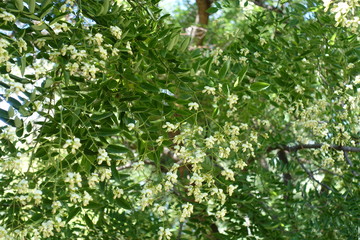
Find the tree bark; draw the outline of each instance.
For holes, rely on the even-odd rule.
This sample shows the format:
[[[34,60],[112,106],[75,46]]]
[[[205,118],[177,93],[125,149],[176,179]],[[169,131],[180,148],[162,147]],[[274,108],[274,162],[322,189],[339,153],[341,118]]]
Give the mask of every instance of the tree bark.
[[[209,15],[210,15],[206,10],[210,8],[212,3],[212,0],[196,0],[196,1],[198,8],[198,12],[196,20],[196,24],[200,25],[201,28],[196,30],[197,42],[197,46],[199,46],[203,45],[204,37],[205,39],[206,30],[202,29],[203,28],[208,25],[209,21]]]

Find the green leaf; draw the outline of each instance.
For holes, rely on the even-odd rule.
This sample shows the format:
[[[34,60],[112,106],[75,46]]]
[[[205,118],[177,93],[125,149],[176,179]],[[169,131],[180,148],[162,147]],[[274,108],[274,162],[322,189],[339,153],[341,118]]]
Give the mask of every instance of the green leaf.
[[[44,84],[44,88],[49,88],[51,85],[52,87],[52,85],[54,81],[52,79],[48,78],[48,80],[47,78]]]
[[[35,9],[35,4],[36,4],[35,0],[29,0],[28,4],[29,6],[29,11],[30,13],[34,13]]]
[[[29,122],[26,127],[26,131],[30,133],[32,130],[32,126],[31,122]]]
[[[24,0],[15,0],[15,4],[17,8],[19,11],[23,11],[23,6],[24,8],[23,1]]]
[[[170,52],[178,41],[180,36],[181,35],[177,34],[175,36],[171,38],[170,42],[167,48]]]
[[[122,198],[117,198],[116,200],[115,198],[115,203],[120,207],[126,209],[131,209],[131,204],[124,199]]]
[[[219,9],[215,7],[211,7],[206,10],[206,12],[210,14],[216,13]]]
[[[101,7],[100,12],[99,10],[98,15],[102,15],[107,14],[107,13],[109,9],[110,0],[104,0],[103,5]]]
[[[94,228],[94,225],[92,221],[87,214],[85,214],[84,219],[89,228],[92,229]]]
[[[14,116],[14,108],[11,106],[9,106],[8,113],[8,117],[11,118]]]
[[[96,121],[102,120],[107,118],[113,115],[113,113],[111,112],[107,112],[109,113],[97,114],[93,114],[90,119]]]
[[[124,146],[118,145],[108,145],[106,149],[108,153],[126,153],[130,151],[129,149]]]
[[[329,45],[332,46],[336,43],[335,42],[337,36],[337,32],[335,32],[332,36],[329,41]]]
[[[213,58],[211,57],[208,61],[205,67],[205,73],[208,75],[210,73],[212,66]]]
[[[256,83],[252,83],[250,87],[251,90],[254,91],[261,91],[267,89],[270,85],[269,83],[261,82],[254,82]]]
[[[41,8],[42,11],[40,15],[40,19],[42,19],[52,10],[53,6],[53,5],[49,3],[53,1],[51,0],[46,0],[48,1],[44,1]]]
[[[22,120],[18,117],[16,116],[14,121],[15,123],[16,128],[18,128],[22,127]]]
[[[236,80],[234,84],[234,87],[237,87],[239,83],[241,83],[247,72],[248,68],[247,64],[246,66],[243,67],[239,73],[239,75]]]
[[[68,15],[68,13],[63,13],[65,14],[61,14],[54,18],[49,24],[50,26],[64,18],[64,17]],[[64,22],[63,22],[63,23],[67,24]]]
[[[11,106],[18,110],[20,110],[18,109],[22,106],[21,104],[17,99],[10,97],[9,97],[7,101]]]
[[[81,208],[79,206],[78,208],[74,208],[70,209],[68,217],[66,221],[67,222],[69,222],[71,220],[80,212]]]
[[[112,175],[116,182],[120,183],[120,177],[118,171],[116,167],[116,163],[117,162],[113,161],[111,163],[111,169]]]
[[[144,82],[140,84],[141,88],[142,88],[147,91],[158,93],[159,93],[159,89],[153,85],[145,82]]]
[[[64,71],[64,73],[65,85],[68,86],[69,85],[70,77],[70,72],[68,71]]]
[[[92,135],[97,136],[113,136],[118,134],[121,130],[119,129],[105,128],[104,128],[97,130],[98,131],[92,133]]]
[[[21,57],[21,62],[20,71],[22,76],[24,76],[26,65],[26,56],[25,55]]]
[[[230,59],[225,62],[220,70],[219,74],[219,78],[222,79],[225,77],[230,67]]]
[[[186,37],[182,43],[179,49],[180,52],[184,52],[188,47],[190,43],[191,39],[190,37]]]
[[[35,25],[31,25],[32,28],[37,31],[42,31],[42,30],[47,28],[47,25],[45,24],[38,25],[34,24]]]

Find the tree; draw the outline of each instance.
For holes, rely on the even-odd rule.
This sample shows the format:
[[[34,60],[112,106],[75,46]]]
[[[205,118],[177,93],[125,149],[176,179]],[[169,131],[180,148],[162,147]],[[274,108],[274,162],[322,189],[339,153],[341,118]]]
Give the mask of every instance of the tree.
[[[352,2],[335,2],[297,1],[274,7],[269,3],[260,2],[216,1],[210,12],[218,11],[241,20],[230,25],[228,17],[209,24],[209,29],[216,35],[216,26],[226,25],[229,30],[205,41],[217,41],[205,48],[189,47],[190,37],[180,34],[181,28],[157,8],[158,1],[131,1],[90,0],[82,1],[15,0],[0,3],[1,101],[0,118],[5,124],[1,127],[0,238],[11,239],[262,239],[351,239],[358,235],[359,217],[359,112],[359,40],[357,36],[359,7]],[[235,31],[240,25],[242,31]]]

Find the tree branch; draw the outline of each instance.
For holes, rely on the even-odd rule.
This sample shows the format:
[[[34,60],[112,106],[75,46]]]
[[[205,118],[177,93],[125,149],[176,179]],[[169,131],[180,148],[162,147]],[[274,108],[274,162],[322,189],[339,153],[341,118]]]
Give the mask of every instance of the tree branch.
[[[289,152],[295,152],[299,150],[306,149],[317,149],[321,148],[324,144],[298,144],[300,145],[290,146],[282,146],[272,147],[268,148],[268,152],[279,149],[282,149]],[[352,147],[336,145],[332,144],[333,145],[329,145],[329,148],[334,149],[339,151],[354,152],[360,152],[360,147]]]
[[[281,162],[285,165],[287,170],[288,170],[288,166],[289,162],[287,158],[286,154],[284,150],[280,149],[277,154],[278,157]],[[289,172],[284,172],[283,175],[283,177],[285,185],[287,185],[291,183],[291,180],[292,178]]]
[[[298,157],[299,156],[295,156],[296,159],[299,164],[302,168],[307,174],[310,178],[311,179],[316,182],[330,191],[335,192],[332,188],[325,184],[319,181],[314,177],[312,172],[305,167],[303,163],[302,163]]]
[[[210,14],[206,11],[211,7],[212,1],[213,0],[196,0],[196,3],[198,7],[198,12],[196,22],[198,24],[202,27],[207,26],[209,21],[209,16]],[[202,46],[206,31],[198,38],[198,40],[196,44],[198,46]]]
[[[353,164],[348,155],[348,152],[347,151],[343,151],[345,160],[349,165],[352,169],[353,168]],[[354,170],[352,170],[352,172],[355,176],[359,176],[359,174]]]
[[[281,150],[291,152],[295,152],[295,154],[298,150],[307,149],[317,149],[321,148],[324,144],[298,144],[300,145],[290,146],[285,146],[269,147],[266,152],[269,152],[275,150]],[[354,166],[348,155],[348,152],[360,152],[360,147],[352,147],[332,144],[328,147],[335,150],[342,151],[344,152],[344,158],[345,160],[352,169]],[[359,175],[356,171],[352,170],[352,172],[355,176],[359,176]]]

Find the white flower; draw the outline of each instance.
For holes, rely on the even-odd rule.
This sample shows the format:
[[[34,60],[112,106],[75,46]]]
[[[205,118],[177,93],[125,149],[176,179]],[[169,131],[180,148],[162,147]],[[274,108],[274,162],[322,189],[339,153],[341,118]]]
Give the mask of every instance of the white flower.
[[[164,137],[163,136],[159,136],[156,140],[156,142],[158,145],[158,146],[162,145],[163,141],[164,141]]]
[[[46,41],[45,39],[36,39],[34,42],[34,43],[39,49],[43,47],[45,45]]]
[[[346,68],[349,69],[351,69],[355,67],[356,66],[352,63],[349,63]]]
[[[193,110],[197,111],[199,108],[199,104],[196,103],[196,102],[192,102],[188,104],[189,108],[189,110],[195,109]]]
[[[245,57],[240,57],[239,59],[240,63],[245,64],[247,62],[247,58]]]
[[[225,176],[225,179],[228,180],[235,181],[234,174],[234,172],[232,170],[228,169],[224,169],[221,173],[221,175]]]
[[[1,134],[0,135],[0,140],[1,138],[11,141],[9,142],[14,142],[17,138],[16,132],[16,128],[9,126],[8,126],[3,129],[2,130]]]
[[[94,37],[93,38],[95,42],[99,45],[101,45],[101,44],[103,41],[103,35],[99,33],[96,33]]]
[[[189,182],[190,185],[194,184],[199,187],[202,186],[202,183],[205,179],[201,176],[196,173],[194,173],[190,179]]]
[[[91,195],[87,192],[85,190],[84,195],[82,199],[83,205],[83,206],[87,206],[92,199]]]
[[[41,203],[42,195],[42,191],[40,190],[34,189],[32,193],[33,197],[34,200],[36,205],[40,204]]]
[[[78,138],[75,138],[71,139],[67,139],[64,145],[63,144],[63,148],[68,148],[70,145],[72,149],[71,150],[72,153],[75,154],[75,150],[79,149],[81,146],[80,139]]]
[[[204,93],[215,95],[215,90],[217,90],[213,87],[205,86],[203,91],[201,92]]]
[[[250,220],[248,216],[247,216],[244,218],[245,222],[244,221],[243,226],[250,227],[251,225],[251,224]]]
[[[92,78],[95,78],[96,77],[96,73],[99,69],[94,66],[96,65],[91,65],[87,66],[88,68],[86,69],[90,74]]]
[[[133,53],[131,47],[130,42],[127,42],[126,45],[127,50],[128,48],[128,53],[132,55]]]
[[[216,218],[223,220],[224,220],[225,214],[226,216],[227,211],[224,207],[222,210],[216,212],[215,217],[216,215]]]
[[[90,188],[94,188],[95,187],[98,182],[99,184],[99,177],[98,173],[92,173],[90,177],[88,177],[88,183]]]
[[[0,226],[0,239],[9,239],[8,236],[9,238],[7,230],[2,226]]]
[[[169,172],[165,175],[167,175],[167,180],[173,183],[176,183],[177,181],[178,176],[177,175],[175,172]]]
[[[260,38],[259,41],[261,45],[263,45],[267,43],[267,42],[264,38]]]
[[[222,158],[228,158],[230,154],[231,150],[229,147],[223,148],[224,147],[219,147],[219,157]]]
[[[183,205],[182,208],[182,213],[180,218],[180,222],[184,222],[186,220],[184,219],[190,217],[193,212],[193,205],[189,203],[187,203]]]
[[[121,39],[122,33],[122,31],[119,27],[115,26],[110,26],[110,30],[112,35],[116,37],[117,39]]]
[[[355,84],[353,85],[360,84],[360,75],[357,75],[354,80],[353,82]]]
[[[295,88],[295,92],[300,93],[298,94],[303,94],[305,89],[299,85],[296,85]]]
[[[79,64],[77,62],[71,63],[69,62],[66,66],[68,67],[66,68],[70,71],[70,75],[74,75],[79,69]]]
[[[179,123],[175,124],[175,125],[169,122],[166,122],[162,127],[162,128],[166,128],[167,133],[168,132],[173,132],[175,131],[179,128],[180,124]]]
[[[165,207],[163,206],[157,205],[159,204],[154,204],[154,212],[160,216],[163,216],[165,211]]]
[[[227,100],[230,107],[231,108],[233,108],[235,104],[236,104],[238,100],[238,96],[234,94],[232,94],[228,96]]]
[[[27,193],[29,190],[29,185],[27,180],[23,179],[17,184],[16,188],[18,192],[18,193],[23,194]]]
[[[214,144],[216,143],[217,139],[212,136],[211,136],[205,139],[206,148],[207,147],[209,149],[213,148]]]
[[[106,168],[101,168],[100,170],[99,168],[100,175],[100,179],[101,181],[105,181],[107,178],[107,180],[111,178],[112,174],[111,175],[111,170]]]
[[[230,185],[228,187],[228,192],[229,196],[233,196],[232,195],[234,191],[238,186]]]
[[[55,214],[58,208],[59,209],[61,206],[61,202],[59,201],[54,201],[51,206],[52,210],[52,213]]]
[[[48,221],[42,223],[40,227],[40,231],[42,232],[44,238],[46,238],[50,237],[54,235],[53,231],[54,229],[53,221],[52,220],[48,220]]]
[[[68,183],[69,183],[69,189],[71,190],[75,190],[75,184],[79,187],[83,186],[82,185],[82,181],[81,176],[79,173],[69,172],[68,171],[67,176],[64,181]]]
[[[113,191],[114,195],[113,199],[114,197],[114,199],[119,198],[124,194],[124,190],[119,188],[115,188]]]
[[[257,58],[261,56],[261,54],[257,52],[254,53],[255,58]]]
[[[132,131],[135,127],[135,124],[134,123],[130,123],[126,125],[128,126],[126,127],[130,130],[128,131]]]
[[[99,149],[99,156],[97,158],[99,166],[100,165],[105,161],[109,167],[111,164],[111,159],[108,155],[108,154],[105,149]]]
[[[108,55],[107,50],[101,46],[100,46],[94,50],[96,51],[94,52],[99,52],[101,58],[103,59],[107,59]]]
[[[162,239],[170,240],[172,235],[171,230],[167,228],[168,229],[164,229],[163,227],[160,227],[158,233],[159,237],[158,240],[164,240]]]
[[[80,195],[75,193],[71,193],[70,196],[70,201],[74,203],[81,202],[81,196]]]
[[[13,22],[16,20],[16,17],[12,14],[5,11],[1,13],[0,14],[0,18],[1,18],[6,22],[4,23],[8,22],[6,21]]]
[[[324,11],[327,12],[329,8],[331,3],[332,3],[332,0],[323,0],[323,4],[325,8]]]
[[[65,223],[64,220],[63,222],[61,218],[57,216],[56,218],[55,216],[55,219],[54,226],[57,232],[60,232],[61,229],[59,229],[65,227]]]
[[[245,57],[249,52],[250,51],[246,48],[244,48],[240,50],[241,54],[243,54]]]

